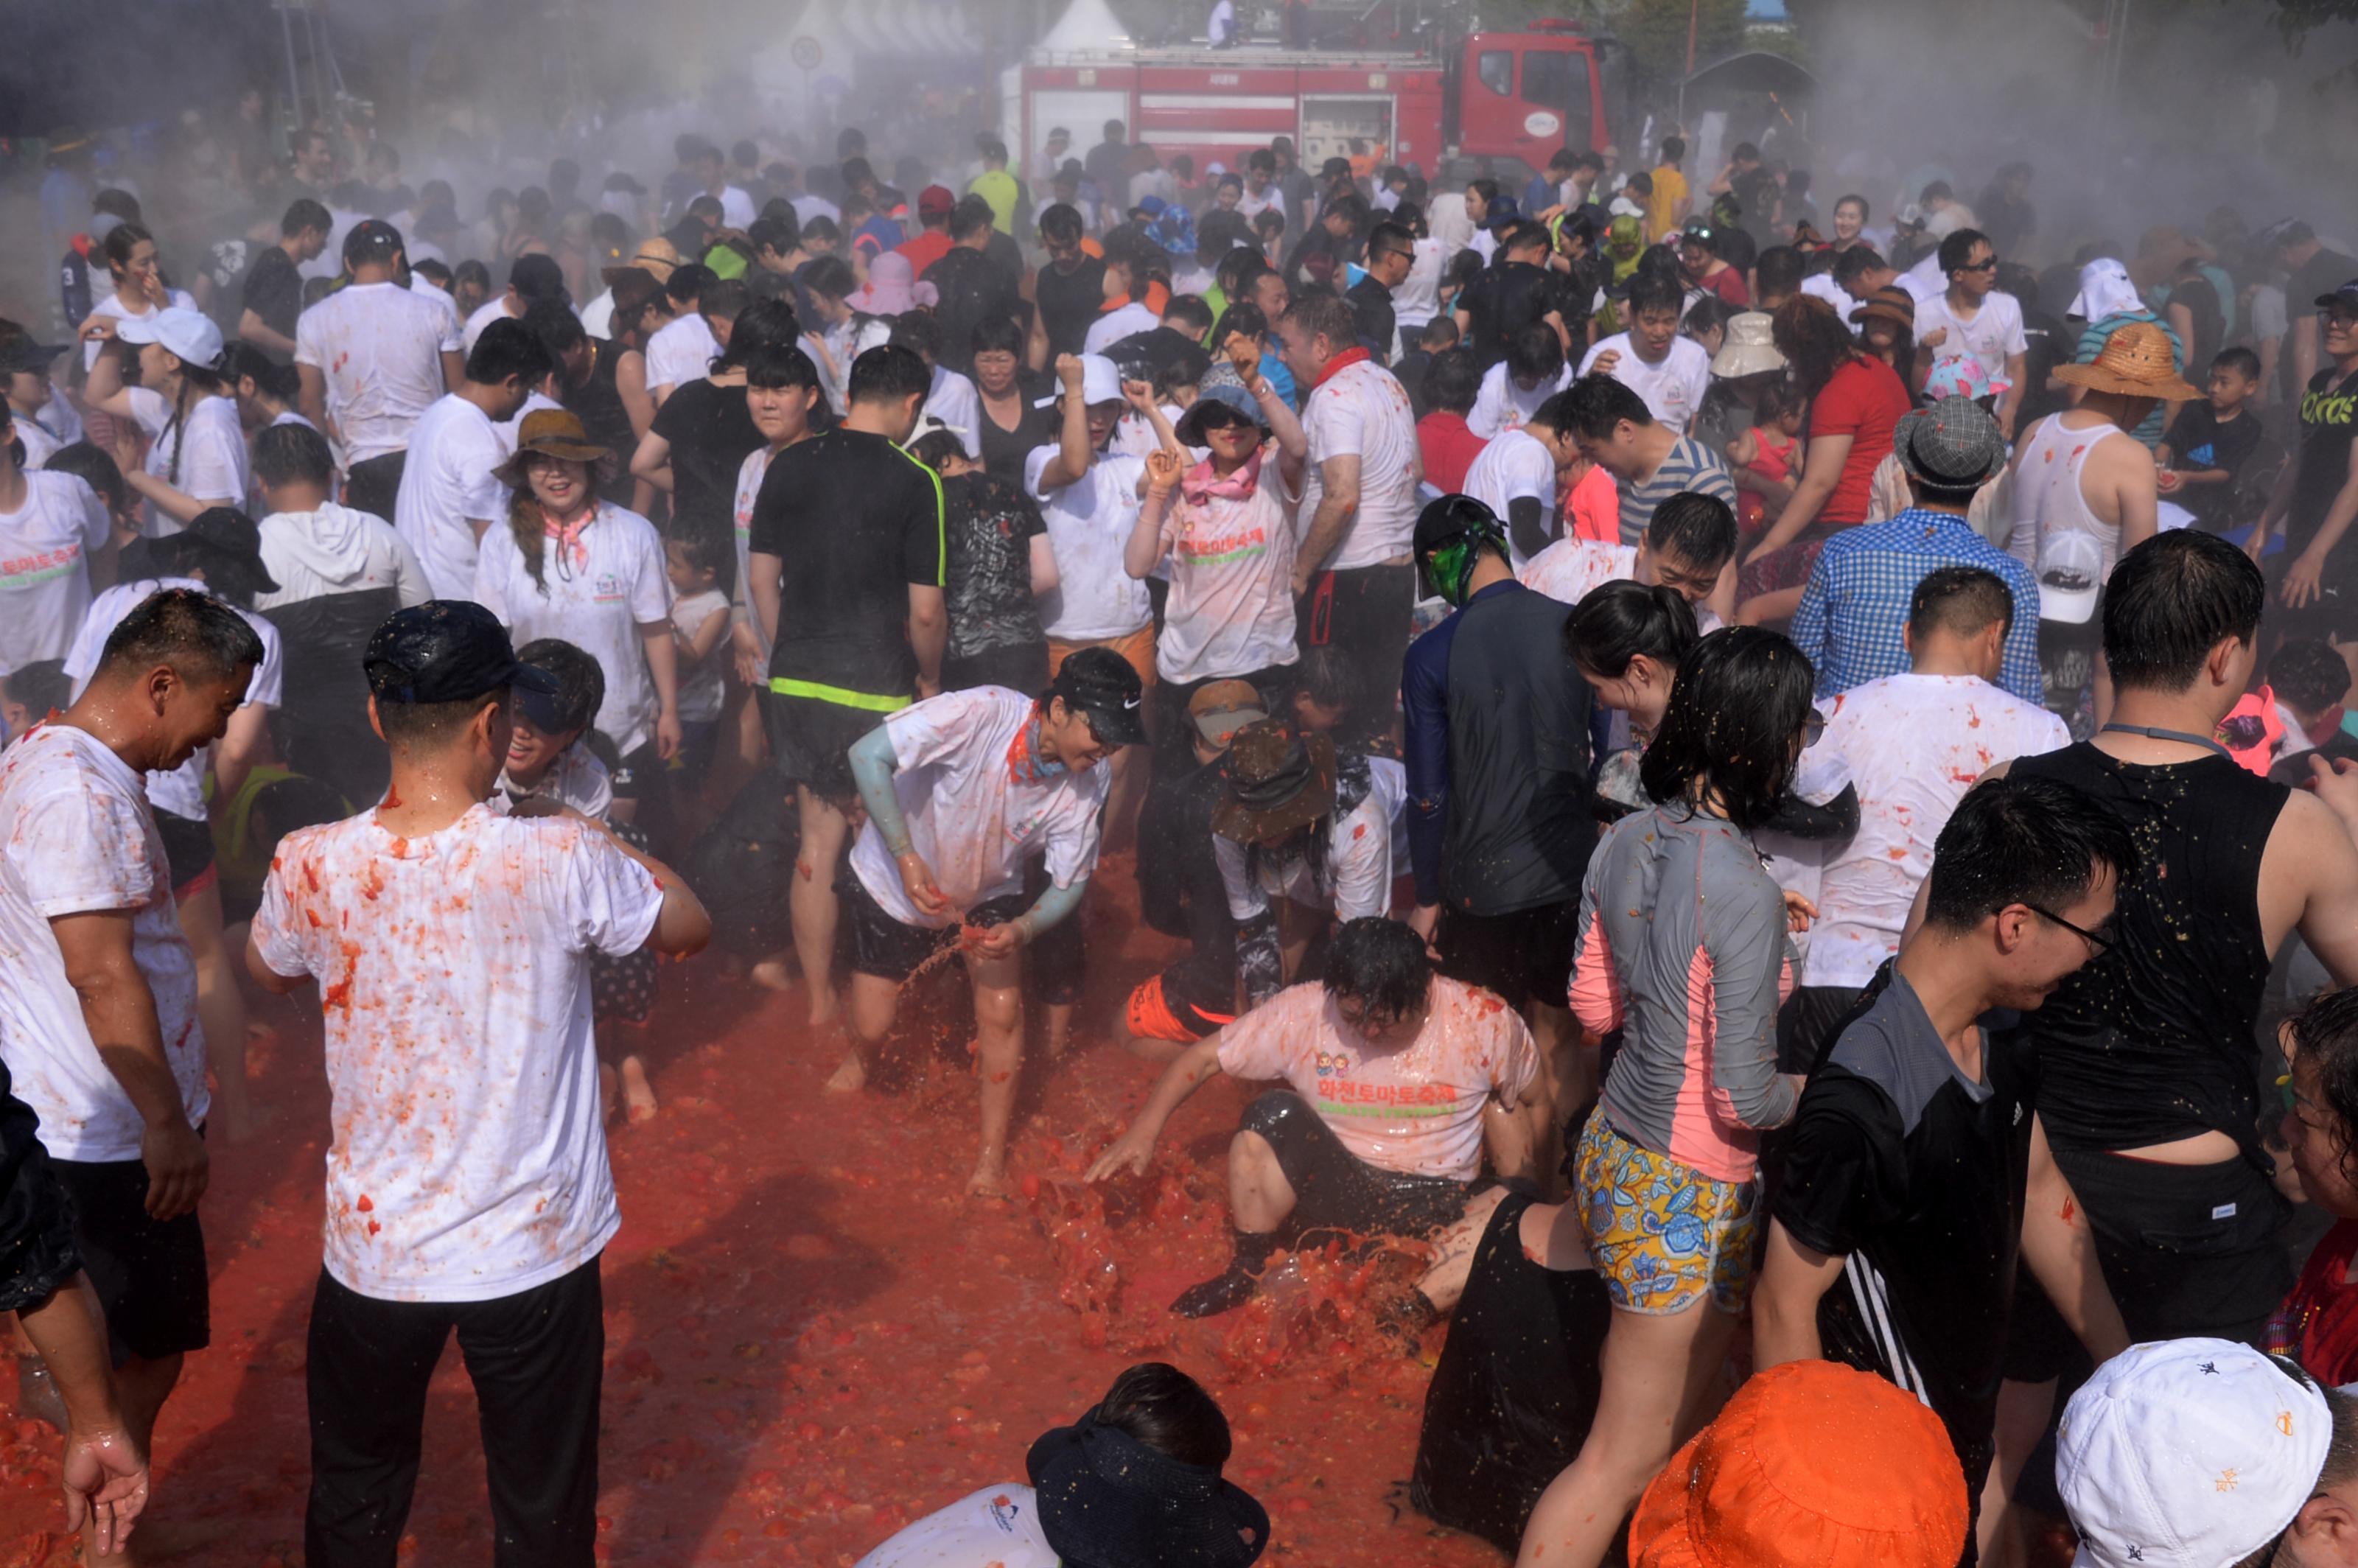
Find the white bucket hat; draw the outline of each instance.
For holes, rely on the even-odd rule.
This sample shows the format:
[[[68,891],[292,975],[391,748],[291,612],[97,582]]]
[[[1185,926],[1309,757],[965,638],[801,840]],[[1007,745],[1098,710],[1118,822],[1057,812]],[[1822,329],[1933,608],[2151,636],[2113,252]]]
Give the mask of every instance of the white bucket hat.
[[[1734,316],[1727,320],[1723,343],[1710,363],[1712,375],[1730,379],[1784,369],[1786,357],[1773,344],[1771,315],[1759,311],[1746,311]]]

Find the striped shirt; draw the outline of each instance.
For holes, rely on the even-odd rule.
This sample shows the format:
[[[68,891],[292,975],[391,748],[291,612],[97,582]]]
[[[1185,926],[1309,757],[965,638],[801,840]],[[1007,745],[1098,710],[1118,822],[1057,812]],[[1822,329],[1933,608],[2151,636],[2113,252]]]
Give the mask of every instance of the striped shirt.
[[[1627,547],[1639,544],[1657,508],[1671,496],[1690,490],[1718,498],[1733,509],[1736,503],[1736,492],[1724,461],[1692,438],[1681,436],[1653,475],[1643,481],[1623,481],[1619,502],[1620,543]]]
[[[2150,310],[2119,311],[2082,328],[2074,355],[2074,363],[2092,364],[2115,331],[2131,323],[2145,322],[2161,326],[2172,346],[2172,372],[2182,376],[2187,369],[2185,347],[2175,329]],[[2167,406],[2158,402],[2145,419],[2130,432],[2150,450],[2158,447],[2161,439]]]

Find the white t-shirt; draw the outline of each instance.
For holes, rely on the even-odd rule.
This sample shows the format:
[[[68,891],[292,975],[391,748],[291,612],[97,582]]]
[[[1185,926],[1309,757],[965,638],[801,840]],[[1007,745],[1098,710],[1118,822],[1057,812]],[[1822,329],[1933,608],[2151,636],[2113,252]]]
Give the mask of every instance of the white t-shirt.
[[[1139,484],[1145,470],[1142,458],[1099,456],[1077,481],[1053,491],[1043,490],[1040,479],[1059,450],[1052,445],[1036,449],[1027,457],[1023,486],[1039,504],[1059,574],[1059,586],[1037,601],[1046,635],[1066,642],[1084,642],[1128,636],[1152,622],[1151,601],[1144,582],[1130,578],[1123,567],[1124,548],[1140,507]]]
[[[254,608],[260,611],[332,595],[391,588],[404,608],[433,598],[426,572],[414,548],[385,520],[330,502],[314,512],[270,514],[258,524],[262,561],[280,590],[255,596]]]
[[[602,822],[608,817],[613,800],[611,773],[585,742],[578,741],[557,756],[536,784],[528,788],[516,783],[503,766],[493,799],[496,809],[517,799],[548,798]]]
[[[1613,378],[1637,392],[1657,421],[1683,436],[1699,409],[1710,382],[1710,355],[1694,341],[1682,335],[1674,338],[1661,363],[1650,363],[1639,357],[1630,334],[1623,331],[1602,340],[1593,346],[1580,362],[1580,374],[1588,374],[1593,364],[1606,351],[1617,351],[1620,357],[1611,373]]]
[[[396,495],[395,526],[421,561],[435,599],[472,599],[479,549],[474,522],[487,523],[490,532],[504,529],[511,492],[492,472],[510,456],[501,438],[498,427],[476,404],[455,393],[440,398],[416,421]]]
[[[1244,676],[1298,661],[1292,577],[1295,550],[1293,495],[1284,489],[1281,466],[1272,450],[1263,449],[1254,494],[1243,500],[1209,496],[1195,504],[1174,492],[1160,532],[1163,563],[1168,568],[1171,588],[1156,652],[1157,672],[1163,681],[1176,683]]]
[[[1807,276],[1799,287],[1802,294],[1821,298],[1834,308],[1840,319],[1855,333],[1860,329],[1851,322],[1851,313],[1862,303],[1841,287],[1831,272]]]
[[[698,722],[717,719],[722,709],[727,675],[732,657],[730,639],[725,631],[701,662],[691,662],[687,643],[714,614],[727,615],[730,606],[728,596],[716,589],[676,600],[670,614],[680,641],[677,658],[679,710],[682,722]]]
[[[64,444],[41,425],[21,414],[14,414],[9,428],[12,435],[23,447],[24,452],[21,467],[27,470],[41,469]]]
[[[449,332],[462,335],[463,324],[460,318],[457,303],[451,295],[420,274],[413,273],[408,287],[409,291],[426,301],[443,316]],[[413,254],[412,259],[419,259]]]
[[[822,196],[806,192],[791,198],[790,204],[794,207],[799,225],[806,225],[818,216],[825,216],[831,222],[840,222],[840,210],[837,205]]]
[[[747,230],[757,221],[758,211],[749,193],[741,188],[725,185],[719,198],[722,209],[722,220],[724,227],[741,231]]]
[[[9,675],[27,665],[65,656],[92,600],[87,558],[106,544],[112,525],[105,507],[84,480],[65,472],[27,471],[25,503],[14,514],[0,514],[0,676]]]
[[[710,363],[722,351],[701,313],[691,311],[665,324],[652,336],[644,350],[645,383],[650,391],[662,386],[678,386],[705,378],[710,373]]]
[[[494,424],[503,449],[503,462],[514,456],[520,443],[523,422],[534,413],[546,410],[562,411],[562,405],[535,390],[528,393],[525,401],[509,419]]]
[[[1518,568],[1518,579],[1525,587],[1567,604],[1575,604],[1600,585],[1614,580],[1634,580],[1637,546],[1568,536],[1556,541]]]
[[[594,826],[564,818],[516,819],[480,804],[439,833],[403,838],[379,826],[374,809],[341,822],[301,830],[282,840],[253,925],[253,942],[274,972],[319,980],[333,1139],[327,1159],[323,1265],[346,1288],[378,1300],[464,1302],[514,1296],[593,1260],[620,1227],[602,1128],[591,1025],[590,955],[629,955],[652,933],[665,897],[654,878]]]
[[[131,910],[134,962],[155,999],[162,1044],[189,1123],[201,1124],[209,1108],[194,963],[177,915],[166,852],[135,772],[95,738],[71,725],[42,723],[0,755],[0,941],[10,954],[8,982],[0,986],[0,1053],[14,1077],[14,1092],[39,1116],[39,1140],[54,1159],[91,1163],[140,1159],[143,1119],[93,1044],[49,921],[73,914]]]
[[[2006,363],[2008,355],[2027,353],[2027,341],[2019,303],[2013,296],[1994,290],[1985,297],[1971,321],[1963,321],[1955,315],[1944,289],[1917,302],[1915,333],[1920,345],[1931,330],[1945,330],[1947,338],[1931,351],[1935,361],[1969,355],[1978,361],[1987,376],[1996,384],[2006,384]]]
[[[958,433],[969,459],[979,460],[981,450],[979,441],[981,414],[978,389],[968,377],[936,365],[932,372],[932,386],[922,410]]]
[[[1552,396],[1568,387],[1574,378],[1573,367],[1567,364],[1557,378],[1528,391],[1513,379],[1504,360],[1486,372],[1466,423],[1473,433],[1487,439],[1498,436],[1501,431],[1520,427]]]
[[[1334,814],[1329,826],[1327,865],[1331,884],[1330,897],[1321,897],[1306,855],[1281,856],[1263,850],[1257,876],[1248,876],[1248,846],[1215,833],[1212,842],[1232,917],[1241,923],[1267,914],[1272,899],[1283,898],[1314,910],[1330,906],[1336,921],[1384,915],[1390,912],[1394,871],[1394,826],[1405,804],[1405,769],[1391,759],[1370,758],[1368,792],[1349,811]]]
[[[1552,531],[1557,515],[1555,460],[1546,445],[1519,427],[1499,431],[1476,456],[1466,475],[1464,492],[1486,503],[1503,525],[1508,523],[1511,504],[1516,499],[1531,498],[1541,503],[1543,527]],[[1511,565],[1520,572],[1526,559],[1514,543],[1512,528],[1507,528]]]
[[[1802,753],[1794,786],[1805,798],[1823,803],[1855,784],[1862,819],[1856,834],[1823,860],[1816,898],[1819,906],[1801,983],[1812,986],[1864,988],[1885,959],[1895,954],[1913,901],[1932,863],[1936,838],[1967,791],[1992,765],[2064,748],[2071,737],[2060,717],[1978,678],[1901,673],[1867,682],[1822,705],[1827,722],[1823,736]]]
[[[860,1559],[854,1568],[1058,1568],[1059,1559],[1040,1528],[1033,1488],[1011,1485],[984,1488],[904,1528]]]
[[[1422,471],[1414,416],[1405,390],[1389,370],[1363,359],[1336,371],[1306,395],[1301,416],[1308,445],[1308,465],[1297,516],[1297,545],[1306,538],[1323,498],[1323,462],[1333,457],[1355,455],[1360,459],[1360,504],[1336,550],[1319,569],[1347,569],[1377,565],[1407,557],[1420,504],[1417,489]]]
[[[580,318],[585,332],[592,338],[611,341],[613,307],[613,291],[609,287],[580,311]]]
[[[1920,314],[1926,300],[1944,293],[1948,284],[1947,274],[1939,265],[1937,246],[1898,277],[1897,283],[1915,299]]]
[[[639,627],[648,624],[668,628],[672,598],[660,536],[645,517],[603,501],[579,536],[588,554],[586,562],[568,557],[557,540],[543,539],[543,581],[536,585],[510,530],[503,525],[485,533],[479,555],[473,597],[507,625],[517,646],[547,636],[569,641],[596,659],[605,677],[606,692],[595,723],[626,758],[652,739],[659,706]]]
[[[521,319],[520,315],[512,314],[507,308],[507,297],[503,292],[493,296],[470,314],[464,324],[461,338],[463,351],[470,354],[484,330],[493,322],[503,319]]]
[[[78,698],[99,666],[107,639],[133,610],[157,592],[169,588],[208,592],[203,583],[192,579],[162,579],[119,583],[95,598],[65,658],[64,670]],[[153,809],[189,821],[203,822],[208,817],[203,788],[211,747],[200,749],[176,770],[147,773],[145,790]],[[263,644],[264,659],[250,678],[244,704],[276,709],[282,701],[284,671],[281,640],[276,626],[261,614],[242,609],[237,612],[254,629]]]
[[[1407,276],[1390,290],[1397,328],[1404,344],[1439,312],[1438,289],[1446,257],[1442,241],[1429,237],[1413,240],[1412,267]]]
[[[180,420],[175,424],[173,403],[144,386],[125,389],[134,417],[149,440],[143,470],[169,483],[182,493],[211,504],[243,507],[249,492],[248,453],[234,398],[202,395],[189,388]],[[143,534],[151,538],[179,534],[186,524],[149,501],[143,510]]]
[[[922,914],[908,899],[892,855],[871,821],[862,827],[851,858],[852,870],[868,893],[894,919],[912,927],[945,930],[979,904],[1021,891],[1026,860],[1044,849],[1048,873],[1057,886],[1067,887],[1091,872],[1098,859],[1101,810],[1110,784],[1110,764],[1101,761],[1079,774],[1062,768],[1036,780],[1019,776],[1010,760],[1037,710],[1033,697],[1000,687],[982,687],[937,696],[895,712],[883,720],[897,762],[892,786],[912,842],[954,909],[948,915]]]
[[[461,350],[451,307],[388,283],[347,286],[303,312],[297,322],[296,363],[319,369],[324,378],[326,412],[343,449],[346,468],[406,448],[422,414],[446,393],[441,353]]]
[[[1092,322],[1085,336],[1083,351],[1093,354],[1102,353],[1110,345],[1136,334],[1152,330],[1160,324],[1160,318],[1143,303],[1133,301],[1112,311],[1102,314]]]
[[[91,315],[94,318],[108,318],[119,323],[124,320],[152,321],[161,311],[156,308],[141,311],[131,309],[119,293],[110,293],[94,303]],[[191,294],[178,289],[168,289],[169,308],[195,309],[200,308]],[[99,340],[89,340],[82,344],[85,373],[93,366],[104,343]],[[103,265],[92,269],[94,274],[104,273]]]

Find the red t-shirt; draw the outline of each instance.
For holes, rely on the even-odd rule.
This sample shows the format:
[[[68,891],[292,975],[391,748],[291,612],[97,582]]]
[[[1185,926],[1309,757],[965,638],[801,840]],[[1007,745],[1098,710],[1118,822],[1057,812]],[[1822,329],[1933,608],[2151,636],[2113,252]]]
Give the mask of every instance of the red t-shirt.
[[[1836,486],[1818,515],[1818,524],[1845,526],[1864,522],[1869,508],[1872,476],[1885,456],[1892,452],[1895,424],[1909,410],[1910,399],[1898,374],[1879,359],[1858,356],[1836,372],[1811,405],[1807,438],[1849,434],[1854,439]]]
[[[1424,481],[1444,494],[1462,492],[1467,470],[1487,443],[1484,438],[1472,432],[1464,416],[1447,410],[1438,410],[1424,416],[1417,425],[1417,436],[1424,470]]]
[[[917,236],[896,247],[897,252],[910,259],[914,277],[923,278],[927,268],[944,256],[953,244],[946,231],[932,230],[920,232]]]
[[[1744,271],[1729,265],[1697,281],[1696,286],[1714,294],[1729,306],[1741,309],[1749,307],[1750,298]]]
[[[2342,1219],[2321,1238],[2266,1333],[2267,1349],[2291,1357],[2320,1382],[2333,1388],[2358,1379],[2358,1285],[2345,1281],[2353,1254],[2358,1252],[2358,1220]]]

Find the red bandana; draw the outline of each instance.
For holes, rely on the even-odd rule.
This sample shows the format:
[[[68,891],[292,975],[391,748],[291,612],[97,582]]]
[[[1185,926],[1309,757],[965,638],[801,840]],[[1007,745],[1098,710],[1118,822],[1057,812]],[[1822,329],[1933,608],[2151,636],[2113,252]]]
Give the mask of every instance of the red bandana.
[[[1332,358],[1313,383],[1313,391],[1322,386],[1342,370],[1355,363],[1371,361],[1371,355],[1365,348],[1355,346],[1337,354]]]
[[[1014,783],[1036,785],[1043,784],[1066,771],[1063,763],[1045,761],[1037,753],[1041,717],[1036,713],[1019,731],[1011,742],[1007,754],[1007,762],[1011,778]]]

